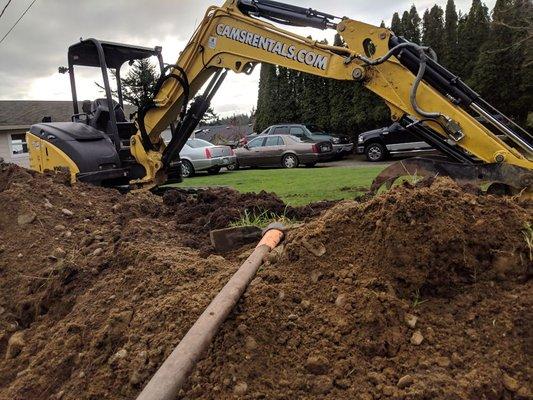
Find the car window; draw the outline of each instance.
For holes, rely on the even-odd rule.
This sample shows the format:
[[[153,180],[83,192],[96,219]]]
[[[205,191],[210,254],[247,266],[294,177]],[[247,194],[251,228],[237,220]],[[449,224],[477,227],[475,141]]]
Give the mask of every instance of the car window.
[[[277,127],[273,128],[271,134],[275,134],[282,135],[289,134],[289,130],[288,127],[284,126],[280,127]]]
[[[300,143],[304,143],[304,140],[301,140],[303,139],[295,136],[289,135],[291,136],[286,136],[285,138],[286,142],[288,138],[289,139],[294,142]]]
[[[186,144],[193,148],[197,148],[208,147],[213,146],[212,143],[206,141],[201,139],[188,139]]]
[[[299,127],[291,127],[289,133],[291,135],[298,137],[303,137],[305,132],[304,132],[303,128]]]
[[[265,142],[264,146],[276,146],[283,145],[283,141],[282,141],[280,136],[273,136],[271,137],[267,137]]]
[[[248,143],[248,147],[250,148],[261,147],[264,140],[264,138],[258,138],[254,139]]]

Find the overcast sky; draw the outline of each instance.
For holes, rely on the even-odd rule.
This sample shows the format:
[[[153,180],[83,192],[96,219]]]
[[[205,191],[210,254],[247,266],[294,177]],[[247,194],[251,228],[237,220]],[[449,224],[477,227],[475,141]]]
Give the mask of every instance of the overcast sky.
[[[210,4],[222,4],[222,0],[38,0],[0,47],[0,99],[70,100],[70,88],[68,76],[57,74],[57,67],[67,64],[66,57],[67,47],[82,38],[94,37],[105,40],[148,46],[162,45],[165,62],[174,62]],[[447,0],[328,0],[283,0],[288,3],[314,8],[338,16],[344,16],[378,25],[383,19],[389,26],[392,13],[396,11],[402,12],[414,3],[421,16],[425,9],[436,3],[444,7]],[[213,102],[214,110],[222,115],[249,111],[256,103],[259,68],[250,76],[230,73]],[[0,20],[0,38],[4,35],[31,2],[31,0],[13,0]],[[79,99],[99,97],[94,82],[97,78],[93,70],[86,69],[77,74]],[[318,39],[332,38],[334,33],[310,29],[298,29],[298,33]],[[467,12],[472,0],[455,0],[457,8]],[[495,0],[489,0],[485,3],[492,9]],[[0,10],[6,4],[8,0],[0,0]]]

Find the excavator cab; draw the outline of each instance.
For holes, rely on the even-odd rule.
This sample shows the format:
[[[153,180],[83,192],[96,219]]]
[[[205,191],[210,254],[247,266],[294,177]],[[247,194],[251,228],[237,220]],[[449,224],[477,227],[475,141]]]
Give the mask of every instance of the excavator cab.
[[[120,78],[121,70],[124,64],[155,56],[163,73],[164,66],[160,47],[150,48],[103,41],[91,38],[83,40],[70,46],[68,52],[68,67],[60,67],[59,72],[69,74],[72,94],[73,114],[70,122],[50,122],[33,125],[27,135],[27,139],[30,146],[30,168],[41,171],[56,169],[58,165],[68,168],[73,182],[78,180],[111,187],[127,186],[129,181],[145,175],[144,168],[136,162],[130,151],[130,139],[137,131],[135,123],[129,119],[124,110],[123,95]],[[95,67],[101,70],[105,97],[92,100],[84,100],[80,106],[77,96],[75,70],[76,66]],[[113,97],[113,91],[110,86],[108,70],[112,70],[116,77],[117,84],[116,101]]]

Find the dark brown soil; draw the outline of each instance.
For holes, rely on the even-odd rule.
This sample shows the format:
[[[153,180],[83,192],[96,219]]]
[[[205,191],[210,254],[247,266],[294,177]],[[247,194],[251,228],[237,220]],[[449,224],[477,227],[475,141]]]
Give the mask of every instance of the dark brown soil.
[[[421,188],[402,187],[367,202],[344,202],[290,232],[285,242],[268,259],[179,398],[194,399],[264,398],[273,399],[531,399],[531,255],[524,236],[526,222],[532,223],[531,204],[509,198],[481,197],[464,191],[445,179]],[[319,214],[320,208],[290,210],[273,195],[242,195],[224,188],[193,194],[179,191],[160,197],[149,194],[120,195],[115,191],[80,184],[70,188],[58,175],[36,175],[16,167],[3,165],[0,169],[0,399],[133,399],[246,255],[208,255],[207,232],[240,217],[227,210],[269,211],[302,218]]]

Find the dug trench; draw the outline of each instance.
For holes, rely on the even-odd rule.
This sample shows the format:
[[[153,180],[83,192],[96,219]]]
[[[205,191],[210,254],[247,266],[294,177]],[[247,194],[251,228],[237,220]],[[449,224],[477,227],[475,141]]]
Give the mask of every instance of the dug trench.
[[[347,201],[291,210],[272,194],[239,194],[227,189],[208,190],[192,195],[184,191],[169,192],[163,198],[148,194],[121,195],[112,190],[82,185],[69,186],[62,176],[34,174],[14,166],[2,165],[0,172],[0,360],[0,399],[130,399],[135,397],[250,250],[246,248],[231,254],[214,254],[208,244],[208,229],[224,227],[247,211],[267,211],[305,221],[289,231],[283,244],[272,252],[178,397],[184,399],[266,398],[271,399],[531,399],[531,330],[532,204],[510,197],[479,196],[442,178],[420,187],[404,186],[365,201]]]

